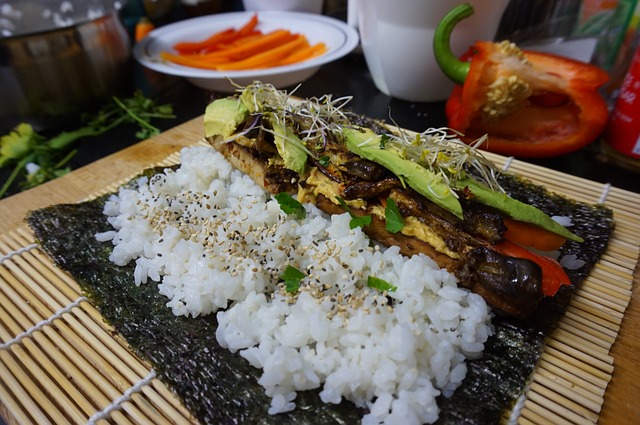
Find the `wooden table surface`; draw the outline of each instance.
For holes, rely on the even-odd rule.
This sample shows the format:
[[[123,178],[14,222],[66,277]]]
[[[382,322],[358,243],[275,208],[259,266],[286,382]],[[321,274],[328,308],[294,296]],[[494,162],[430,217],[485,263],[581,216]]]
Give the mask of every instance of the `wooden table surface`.
[[[108,185],[120,182],[145,168],[158,162],[185,146],[190,146],[202,138],[203,132],[202,118],[198,117],[163,133],[156,137],[142,142],[76,170],[69,174],[28,191],[14,195],[0,202],[0,233],[6,233],[24,224],[23,219],[28,211],[54,204],[61,203],[77,202],[92,194],[102,190]],[[640,424],[640,334],[640,302],[635,290],[640,280],[640,270],[637,266],[634,275],[634,293],[625,315],[618,337],[610,353],[614,356],[615,371],[606,391],[604,405],[600,414],[600,424],[618,425],[623,424]],[[11,424],[11,419],[0,405],[0,414]]]

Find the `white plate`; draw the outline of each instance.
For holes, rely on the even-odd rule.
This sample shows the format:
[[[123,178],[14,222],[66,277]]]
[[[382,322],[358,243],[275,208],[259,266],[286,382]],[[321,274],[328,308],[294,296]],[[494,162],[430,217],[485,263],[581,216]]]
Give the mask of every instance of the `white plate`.
[[[206,89],[231,92],[235,90],[230,80],[242,86],[250,84],[256,80],[272,84],[278,88],[290,86],[305,80],[314,74],[320,66],[347,55],[357,46],[359,39],[356,31],[340,20],[321,15],[293,12],[259,11],[258,15],[259,23],[257,28],[265,33],[280,28],[305,35],[311,45],[323,41],[327,47],[327,52],[315,58],[296,64],[256,70],[230,71],[218,71],[201,69],[179,65],[162,60],[159,56],[161,51],[174,52],[172,46],[178,42],[203,40],[215,32],[231,27],[238,28],[248,21],[254,12],[236,12],[210,15],[184,20],[161,27],[151,32],[142,40],[134,46],[134,57],[144,66],[162,73],[183,77],[198,86]]]

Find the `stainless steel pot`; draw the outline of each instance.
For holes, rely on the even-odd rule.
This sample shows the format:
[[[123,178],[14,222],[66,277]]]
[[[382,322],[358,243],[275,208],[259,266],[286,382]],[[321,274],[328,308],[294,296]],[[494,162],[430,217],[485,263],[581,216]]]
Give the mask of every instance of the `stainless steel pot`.
[[[0,129],[4,133],[23,120],[29,122],[38,130],[54,127],[87,110],[99,106],[113,94],[119,93],[131,78],[131,47],[129,37],[118,16],[118,9],[124,2],[76,0],[72,1],[22,0],[3,1],[0,15]]]

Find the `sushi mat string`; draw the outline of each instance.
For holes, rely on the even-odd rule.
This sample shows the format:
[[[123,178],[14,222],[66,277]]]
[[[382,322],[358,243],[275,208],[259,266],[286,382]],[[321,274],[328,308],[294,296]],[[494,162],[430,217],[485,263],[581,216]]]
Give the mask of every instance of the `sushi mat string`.
[[[598,202],[600,204],[604,204],[609,193],[611,188],[611,184],[610,183],[606,183],[604,186],[599,199]]]
[[[599,204],[603,204],[605,203],[610,191],[612,186],[610,183],[606,183],[603,187],[601,194],[597,203]],[[507,172],[515,158],[512,156],[508,157],[502,167],[501,171],[503,172]]]
[[[136,383],[102,410],[97,412],[88,419],[87,425],[95,425],[99,420],[107,418],[112,411],[119,409],[122,403],[130,400],[133,394],[137,393],[145,386],[149,384],[152,380],[156,378],[156,373],[154,369],[151,369],[147,376]]]
[[[37,243],[33,243],[31,244],[14,251],[10,252],[6,255],[0,256],[0,264],[1,264],[13,257],[17,255],[21,255],[21,254],[30,250],[38,247]]]
[[[63,308],[59,310],[50,317],[39,322],[29,329],[19,334],[10,340],[0,345],[0,350],[4,350],[10,347],[11,345],[19,343],[22,339],[26,337],[30,337],[33,333],[53,323],[53,321],[61,317],[65,314],[85,301],[89,301],[87,297],[81,296],[70,304]]]
[[[143,387],[149,384],[152,380],[156,378],[156,372],[152,369],[145,377],[136,383],[103,409],[97,412],[89,418],[87,424],[94,425],[99,421],[106,418],[115,410],[120,409],[121,405],[131,399],[134,394],[139,392]],[[29,329],[17,335],[5,343],[0,344],[0,350],[6,350],[14,344],[18,344],[23,339],[27,337],[31,337],[34,333],[51,324],[74,308],[79,306],[82,302],[89,301],[88,297],[82,296],[63,308],[55,312],[52,316],[37,323]],[[34,243],[13,251],[0,257],[0,265],[12,258],[12,257],[20,255],[30,250],[38,247],[38,244]]]
[[[507,172],[511,165],[515,157],[511,156],[507,158],[502,168],[502,172]]]

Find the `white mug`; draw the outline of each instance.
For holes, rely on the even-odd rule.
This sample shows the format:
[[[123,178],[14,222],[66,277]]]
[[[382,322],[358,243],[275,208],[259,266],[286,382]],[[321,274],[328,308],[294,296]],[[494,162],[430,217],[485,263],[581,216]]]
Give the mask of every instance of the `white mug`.
[[[359,30],[361,44],[367,65],[377,88],[385,94],[403,100],[418,102],[441,101],[448,97],[454,84],[446,77],[437,64],[433,51],[433,34],[439,22],[452,9],[464,1],[460,0],[348,0],[348,23]],[[505,9],[510,0],[467,0],[475,9],[474,14],[457,24],[451,36],[451,47],[454,54],[461,55],[477,40],[493,40]]]
[[[292,11],[321,14],[323,8],[324,0],[243,0],[243,5],[246,11],[252,11],[271,10],[284,11]]]

